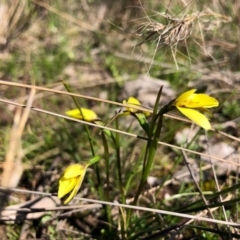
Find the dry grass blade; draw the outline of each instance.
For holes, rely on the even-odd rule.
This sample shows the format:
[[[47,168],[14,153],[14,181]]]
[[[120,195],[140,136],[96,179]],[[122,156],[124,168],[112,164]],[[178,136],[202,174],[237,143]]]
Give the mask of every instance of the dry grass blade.
[[[168,25],[168,27],[164,33],[165,34],[166,32],[165,42],[163,43],[167,44],[172,45],[174,46],[177,45],[179,41],[183,41],[189,37],[190,36],[193,25],[193,23],[196,19],[196,16],[191,16],[184,18],[182,21]]]
[[[86,124],[86,125],[96,127],[101,129],[105,129],[128,136],[145,140],[149,140],[145,137],[144,137],[134,134],[116,129],[104,126],[97,125],[93,123],[88,122],[65,116],[61,114],[56,113],[41,109],[32,107],[31,110],[47,114],[65,119],[71,120],[75,122]],[[160,141],[158,141],[158,144],[166,146],[172,148],[180,150],[184,150],[187,152],[199,155],[199,156],[208,157],[223,162],[237,166],[240,166],[240,164],[235,162],[223,159],[222,158],[203,153],[188,149],[164,142]],[[11,101],[7,100],[0,99],[0,102],[3,102],[7,104],[11,104],[17,106],[26,107],[25,105],[16,103]],[[114,104],[122,106],[122,105],[125,106],[126,105],[118,103],[114,103]],[[78,94],[72,94],[72,93],[68,95],[78,96],[76,95]],[[62,92],[65,94],[67,93]],[[137,106],[136,109],[138,109]]]
[[[22,175],[24,168],[22,162],[22,158],[24,154],[21,145],[21,139],[30,111],[34,98],[35,90],[31,88],[31,90],[27,104],[26,109],[19,107],[15,115],[13,126],[11,131],[9,144],[8,149],[6,153],[5,161],[3,164],[3,172],[1,178],[0,185],[5,188],[0,194],[0,200],[1,204],[0,209],[0,215],[4,207],[8,200],[9,196],[11,193],[10,188],[17,186],[20,179]]]
[[[188,172],[184,172],[186,173],[180,174],[179,175],[164,182],[163,186],[165,186],[176,183],[177,182],[183,178],[190,175],[190,173]],[[153,187],[148,190],[145,191],[138,197],[141,198],[148,194],[154,194],[162,187],[159,185],[154,187]],[[211,168],[211,165],[207,165],[205,166],[200,169],[201,168],[197,169],[196,169],[195,173],[202,171],[203,171],[207,170]],[[134,198],[128,198],[126,202],[129,204],[133,202]]]
[[[178,41],[183,41],[189,37],[193,26],[193,22],[199,17],[194,15],[192,16],[188,16],[182,19],[177,20],[175,19],[171,19],[171,21],[166,25],[153,21],[147,23],[143,23],[141,28],[140,28],[142,32],[141,35],[146,35],[145,40],[142,42],[137,45],[140,45],[147,40],[151,40],[153,36],[158,35],[157,39],[153,40],[158,42],[158,46],[165,45],[175,46],[180,42]]]
[[[170,19],[169,23],[166,25],[163,24],[155,21],[151,21],[145,25],[143,23],[142,27],[142,31],[141,35],[146,35],[145,40],[140,43],[136,46],[140,45],[146,41],[151,41],[151,40],[156,34],[157,36],[158,37],[153,40],[156,42],[156,46],[153,57],[150,64],[148,71],[149,72],[156,54],[157,50],[160,46],[167,46],[171,49],[174,61],[177,68],[178,70],[178,65],[176,59],[176,54],[177,46],[180,41],[185,41],[190,35],[192,30],[193,24],[193,22],[199,17],[194,15],[192,16],[188,16],[182,19],[177,20],[164,15],[165,18]]]
[[[14,223],[25,220],[26,219],[37,219],[41,217],[49,211],[58,211],[63,210],[67,211],[71,210],[76,211],[84,211],[92,209],[100,208],[103,206],[100,204],[84,204],[80,205],[76,210],[76,206],[58,206],[60,205],[60,201],[58,197],[50,196],[47,196],[43,197],[36,197],[31,200],[27,201],[23,203],[9,206],[4,209],[0,217],[0,221],[6,222],[9,223]],[[66,212],[65,215],[68,214],[69,216],[69,212]],[[63,215],[65,214],[61,214],[61,216]]]
[[[11,39],[15,38],[24,31],[29,28],[33,21],[36,16],[36,15],[39,10],[40,9],[38,5],[32,4],[27,0],[15,0],[11,1],[4,1],[0,5],[0,27],[1,25],[0,32],[0,50],[4,50],[8,45],[11,40]]]
[[[212,223],[218,223],[231,226],[235,226],[239,227],[240,225],[239,223],[229,222],[224,221],[220,220],[207,218],[196,215],[185,214],[181,213],[168,211],[157,209],[144,207],[131,205],[116,203],[118,202],[110,202],[97,200],[86,198],[76,197],[76,199],[86,202],[95,203],[99,204],[112,206],[125,208],[129,209],[133,209],[141,211],[153,212],[163,214],[181,217],[195,220],[200,221],[204,221]],[[50,193],[45,193],[41,192],[33,191],[18,189],[11,189],[12,191],[17,192],[31,193],[38,194],[44,196],[52,196],[52,194]],[[73,208],[79,208],[79,204],[74,206],[74,205],[70,207]],[[83,206],[81,205],[80,205],[81,208]],[[2,189],[0,186],[0,190]]]
[[[81,98],[95,101],[100,102],[111,104],[123,107],[128,107],[128,105],[126,104],[121,103],[113,101],[101,99],[101,98],[92,97],[87,95],[78,94],[69,92],[52,89],[44,87],[35,86],[19,83],[9,82],[2,80],[0,80],[0,84],[11,86],[19,87],[24,88],[32,89],[33,88],[40,91],[52,92],[53,93],[60,94],[64,95],[77,97]],[[132,108],[139,110],[152,112],[152,111],[146,108],[139,106],[135,105],[137,106],[132,106]]]
[[[201,12],[194,12],[190,15],[191,14],[184,14],[178,18],[174,18],[168,14],[164,14],[158,13],[158,15],[163,17],[169,23],[165,24],[152,20],[146,15],[149,21],[145,23],[140,24],[140,26],[137,31],[138,33],[140,30],[139,36],[144,36],[144,40],[136,45],[138,46],[147,41],[152,41],[156,43],[156,45],[152,59],[148,71],[149,72],[156,54],[158,48],[164,46],[168,49],[170,49],[177,69],[179,69],[176,57],[177,47],[180,42],[184,42],[188,53],[188,47],[186,43],[187,38],[191,36],[194,24],[195,21],[199,21],[205,17],[213,17],[217,19],[221,22],[229,21],[230,18],[224,15],[219,14],[214,12],[209,9],[205,11]]]
[[[1,182],[1,186],[7,188],[11,188],[16,187],[19,181],[22,174],[23,170],[22,162],[21,162],[23,155],[23,151],[21,145],[21,138],[29,115],[34,98],[35,93],[35,89],[33,88],[30,93],[27,104],[25,109],[22,108],[18,108],[16,113],[15,116],[13,125],[10,136],[10,140],[8,149],[6,154],[6,158],[3,167],[3,172]]]
[[[183,150],[182,152],[184,159],[186,165],[190,174],[197,189],[206,207],[206,210],[211,218],[215,219],[214,216],[208,207],[207,208],[208,203],[203,193],[202,192],[200,187],[196,179],[192,170],[188,161],[188,159],[187,155]],[[219,229],[219,227],[216,223],[216,228]]]
[[[85,23],[81,20],[78,20],[70,15],[69,15],[65,13],[60,11],[46,3],[35,0],[33,0],[31,1],[42,7],[50,11],[71,22],[82,28],[85,31],[89,31],[87,30],[93,31],[97,30],[91,25],[87,23]]]
[[[197,214],[197,216],[206,216],[206,214],[207,214],[209,210],[207,209]],[[229,196],[228,196],[224,199],[223,200],[223,201],[227,201],[231,199],[232,197],[231,193]],[[210,209],[211,213],[217,210],[218,209],[220,208],[218,207],[214,207],[216,208],[212,208]],[[190,220],[184,224],[188,225],[191,224],[194,220],[195,219],[192,219]]]

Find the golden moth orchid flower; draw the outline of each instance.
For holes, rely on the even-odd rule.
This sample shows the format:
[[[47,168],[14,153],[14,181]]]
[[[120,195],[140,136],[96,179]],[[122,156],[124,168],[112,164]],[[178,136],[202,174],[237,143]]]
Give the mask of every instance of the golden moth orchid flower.
[[[82,107],[79,111],[78,107],[77,109],[70,110],[64,113],[67,115],[73,118],[74,118],[87,121],[88,122],[92,122],[100,120],[100,119],[94,111],[89,109],[83,108]]]
[[[87,169],[89,165],[91,165],[95,163],[101,159],[101,156],[95,156],[92,158],[87,162],[83,164],[73,164],[67,167],[64,171],[59,180],[58,197],[58,198],[62,199],[64,204],[66,204],[72,200],[76,195],[82,183]]]
[[[93,110],[84,108],[80,108],[81,110],[81,112],[78,108],[76,109],[70,110],[64,113],[67,115],[73,118],[80,119],[78,120],[83,120],[88,122],[95,123],[95,124],[100,126],[104,126],[104,124],[101,120]],[[109,136],[111,137],[112,136],[111,132],[107,129],[102,130]]]
[[[197,89],[192,89],[182,94],[175,100],[173,105],[184,115],[201,127],[207,130],[211,129],[211,127],[210,123],[208,119],[203,113],[207,113],[207,114],[211,115],[211,112],[207,109],[209,108],[216,107],[220,104],[219,103],[215,98],[211,97],[206,94],[201,94],[195,93]]]
[[[123,112],[127,114],[136,113],[140,113],[140,112],[144,114],[146,117],[150,115],[150,112],[144,111],[142,111],[138,109],[134,108],[134,106],[141,106],[141,104],[138,99],[137,99],[133,97],[129,97],[127,101],[125,100],[124,99],[123,104],[125,104],[129,106],[125,108],[127,109]]]
[[[123,115],[131,115],[135,117],[136,118],[143,129],[144,130],[148,133],[149,129],[149,126],[147,121],[146,118],[147,117],[150,115],[150,112],[145,111],[134,108],[134,106],[141,106],[141,104],[138,99],[137,99],[133,97],[129,97],[127,101],[125,100],[124,99],[123,104],[126,104],[127,106],[123,113],[119,114],[120,116]]]
[[[85,164],[74,164],[67,167],[60,178],[59,182],[58,197],[59,198],[61,199],[64,198],[63,203],[66,204],[73,199],[76,195],[82,183],[87,169],[89,165],[89,163]]]

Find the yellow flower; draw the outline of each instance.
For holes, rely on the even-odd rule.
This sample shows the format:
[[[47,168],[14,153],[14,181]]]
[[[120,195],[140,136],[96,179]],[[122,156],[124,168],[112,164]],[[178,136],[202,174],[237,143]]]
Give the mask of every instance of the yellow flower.
[[[80,112],[79,109],[68,110],[70,111],[65,112],[65,114],[73,118],[79,119],[82,120],[93,123],[100,126],[104,126],[104,124],[94,111],[82,107]],[[103,130],[108,136],[112,137],[112,134],[110,130],[106,129]]]
[[[67,167],[60,178],[59,182],[58,197],[59,199],[64,198],[63,203],[66,204],[73,199],[76,195],[82,183],[87,169],[89,165],[89,163],[85,164],[74,164]]]
[[[150,112],[133,108],[135,106],[140,106],[141,108],[141,104],[137,99],[133,97],[129,97],[127,101],[125,100],[122,102],[128,106],[123,112],[119,114],[119,116],[124,115],[131,115],[135,117],[138,121],[142,128],[148,133],[149,129],[149,126],[146,117],[150,115]]]
[[[211,127],[211,126],[208,119],[203,113],[207,113],[207,114],[211,115],[211,112],[207,109],[209,108],[216,107],[220,104],[219,103],[215,98],[211,97],[206,94],[199,94],[195,93],[197,89],[193,89],[186,92],[181,95],[175,100],[174,104],[179,111],[195,123],[203,128],[207,130],[212,128]]]
[[[74,118],[87,121],[88,122],[93,122],[99,120],[100,120],[100,119],[95,112],[89,109],[83,108],[81,108],[81,112],[78,108],[76,109],[70,110],[65,113],[67,115]]]
[[[126,110],[124,112],[125,114],[138,113],[144,113],[144,114],[146,117],[150,115],[150,112],[138,110],[138,109],[133,108],[131,107],[137,106],[141,106],[141,104],[138,99],[137,99],[133,97],[129,97],[127,101],[125,100],[124,99],[123,104],[126,104],[130,107],[126,107]]]

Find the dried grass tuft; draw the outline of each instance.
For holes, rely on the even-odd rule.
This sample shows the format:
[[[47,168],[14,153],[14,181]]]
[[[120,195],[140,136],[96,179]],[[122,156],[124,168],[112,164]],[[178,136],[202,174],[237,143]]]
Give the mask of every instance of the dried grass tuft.
[[[28,0],[18,0],[8,1],[6,0],[1,3],[0,4],[0,27],[1,25],[0,32],[0,51],[2,51],[6,49],[10,41],[18,36],[29,28],[33,22],[38,17],[44,13],[42,9],[42,8]]]
[[[193,16],[188,16],[190,17],[187,17],[182,20],[177,21],[179,20],[172,19],[169,24],[165,25],[161,23],[156,22],[156,21],[148,23],[143,23],[142,26],[142,34],[140,35],[147,35],[144,40],[144,41],[138,44],[139,45],[140,45],[146,41],[151,40],[154,36],[158,35],[158,37],[154,40],[158,42],[158,46],[163,45],[169,45],[173,46],[178,45],[179,41],[183,41],[189,37],[193,26],[193,22],[195,21],[197,17]]]
[[[227,16],[213,12],[212,10],[208,8],[204,11],[200,12],[194,12],[191,14],[185,14],[178,18],[174,18],[168,14],[157,13],[157,15],[162,16],[166,21],[167,19],[167,24],[164,24],[155,20],[152,20],[148,15],[147,17],[149,21],[142,23],[138,26],[137,32],[139,37],[144,37],[143,41],[137,44],[137,47],[145,42],[156,42],[156,47],[152,61],[150,65],[150,69],[157,50],[160,47],[170,47],[177,69],[178,69],[178,65],[176,59],[177,46],[180,42],[184,42],[187,49],[186,41],[192,34],[194,28],[194,24],[197,20],[198,22],[197,26],[203,28],[203,29],[199,29],[200,36],[204,28],[209,28],[209,24],[207,26],[203,23],[210,18],[210,19],[214,17],[215,21],[210,21],[218,24],[218,28],[222,22],[227,22],[231,21],[231,18]],[[204,42],[204,39],[201,40]]]

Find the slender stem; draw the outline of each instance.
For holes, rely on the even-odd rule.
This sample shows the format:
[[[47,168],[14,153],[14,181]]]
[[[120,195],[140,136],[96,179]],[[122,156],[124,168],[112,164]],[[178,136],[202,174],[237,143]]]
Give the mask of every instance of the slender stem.
[[[124,187],[122,179],[122,168],[121,163],[120,146],[120,142],[119,135],[120,134],[116,133],[115,142],[114,140],[115,145],[116,155],[117,171],[119,183],[119,186],[121,194],[121,199],[123,203],[126,203],[126,200]],[[121,215],[121,233],[123,240],[125,235],[126,225],[124,219],[124,214],[125,210],[123,209],[122,208]],[[116,127],[117,130],[118,128],[118,119],[117,117],[115,121]]]
[[[192,171],[189,163],[187,159],[187,156],[184,150],[182,150],[182,155],[183,153],[185,163],[191,176],[196,187],[200,195],[207,210],[209,215],[211,216],[211,218],[215,219],[212,212],[211,211],[208,206],[208,203],[203,193],[202,192],[200,187]],[[216,222],[216,227],[219,231],[220,229],[217,223]]]
[[[142,173],[142,175],[140,183],[136,193],[135,196],[133,203],[134,205],[136,204],[140,194],[141,194],[142,190],[143,187],[146,181],[152,166],[154,158],[157,148],[158,144],[158,140],[160,136],[163,115],[160,115],[159,120],[157,124],[156,132],[154,134],[153,139],[149,138],[147,144],[146,150],[144,158]]]
[[[85,124],[84,126],[87,133],[88,139],[89,141],[92,154],[92,156],[95,156],[95,152],[94,150],[93,143],[90,133],[88,126]],[[82,112],[81,108],[76,99],[74,96],[71,96],[75,104],[79,110],[82,116],[83,116],[83,121],[84,119],[84,114]],[[67,91],[71,93],[71,89],[70,88],[67,84],[63,82],[63,84],[67,90]]]
[[[156,152],[161,131],[163,116],[163,115],[169,111],[169,105],[166,105],[162,107],[162,109],[158,112],[159,113],[153,114],[153,118],[152,123],[150,127],[147,144],[146,151],[144,157],[143,167],[142,172],[141,180],[134,198],[133,204],[135,205],[136,204],[141,193],[144,185],[146,181],[152,166],[154,158]],[[155,103],[155,109],[156,107],[157,103],[156,105]]]
[[[109,181],[110,171],[109,156],[109,152],[108,145],[106,137],[105,132],[102,131],[101,134],[102,139],[103,143],[104,151],[104,156],[106,167],[106,183],[107,187],[106,190],[106,194],[104,196],[106,201],[111,201],[111,199],[109,197],[109,189],[110,185]],[[111,208],[110,206],[106,206],[106,208],[105,209],[108,221],[108,228],[110,235],[112,231],[112,225]]]
[[[100,173],[99,168],[97,164],[94,164],[94,168],[97,176],[98,187],[99,191],[100,199],[103,199],[103,189],[102,189]],[[95,150],[94,152],[93,142],[88,126],[85,124],[84,123],[85,130],[87,134],[88,140],[90,145],[92,156],[95,156]],[[75,104],[79,110],[82,116],[85,116],[82,113],[81,108],[76,99],[75,96],[71,96]],[[69,93],[71,90],[69,86],[65,83],[63,81],[63,84]]]
[[[116,132],[115,145],[116,154],[117,166],[118,175],[119,185],[122,197],[122,201],[125,202],[125,192],[123,187],[122,174],[121,158],[120,153],[120,143],[119,134],[117,133]],[[115,121],[116,125],[116,129],[118,129],[118,121],[117,117]]]
[[[110,182],[109,184],[110,171],[109,156],[109,152],[108,145],[105,134],[102,130],[101,135],[103,143],[104,151],[104,156],[106,167],[105,166],[106,172],[106,183],[107,187],[106,190],[106,198],[109,202],[110,198],[109,200],[109,192]]]
[[[215,183],[216,184],[216,188],[218,192],[220,192],[220,188],[218,182],[217,175],[215,169],[214,164],[211,158],[209,158],[213,174]],[[209,149],[210,149],[208,136],[207,131],[205,131],[205,135],[207,142],[207,147],[208,155],[211,155]],[[223,204],[222,208],[225,220],[228,221],[228,219],[226,211],[224,206]],[[221,195],[219,195],[219,199],[221,203],[223,200]]]

